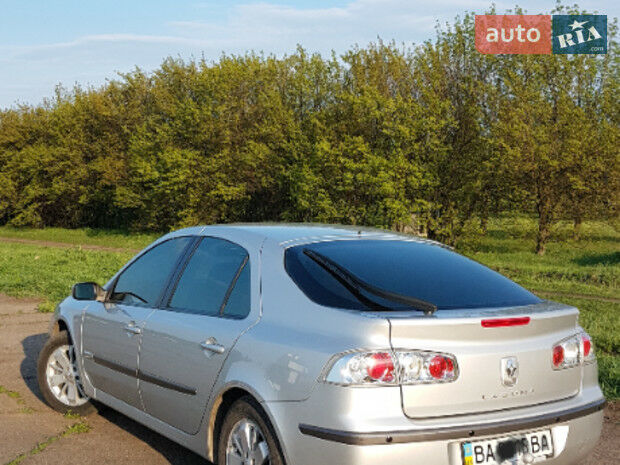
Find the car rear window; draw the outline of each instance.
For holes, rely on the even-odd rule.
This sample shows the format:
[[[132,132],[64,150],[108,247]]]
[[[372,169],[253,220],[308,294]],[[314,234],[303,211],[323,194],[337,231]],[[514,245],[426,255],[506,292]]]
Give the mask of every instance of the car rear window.
[[[358,297],[315,260],[310,257],[319,254],[364,283],[387,292],[422,300],[433,304],[440,310],[531,305],[541,302],[539,298],[507,278],[480,264],[444,247],[429,242],[400,240],[345,240],[325,242],[297,246],[287,249],[285,256],[285,265],[287,272],[300,289],[314,302],[326,306],[350,309],[369,310],[369,305]],[[391,310],[412,310],[409,306],[364,292],[364,296]]]

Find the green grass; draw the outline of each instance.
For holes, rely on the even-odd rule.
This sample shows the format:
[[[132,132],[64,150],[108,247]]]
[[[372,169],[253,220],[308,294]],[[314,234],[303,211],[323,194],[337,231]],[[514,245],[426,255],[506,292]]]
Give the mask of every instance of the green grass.
[[[135,249],[142,249],[162,234],[153,234],[131,233],[125,231],[113,230],[103,230],[87,228],[77,229],[47,228],[42,229],[24,228],[16,228],[8,226],[0,226],[0,237],[34,240],[40,240],[67,243],[77,245],[93,245],[118,248]]]
[[[620,234],[617,223],[595,222],[583,223],[580,240],[573,240],[571,224],[565,222],[556,225],[545,255],[541,257],[534,253],[536,226],[535,220],[522,217],[497,218],[489,222],[487,233],[483,235],[476,231],[469,231],[459,244],[458,250],[476,260],[501,272],[522,285],[546,298],[576,306],[581,310],[580,323],[593,337],[597,350],[601,383],[608,398],[620,399],[620,291],[619,287],[620,263]],[[103,284],[133,255],[129,252],[119,252],[87,250],[76,247],[64,249],[0,242],[0,292],[16,296],[40,297],[44,300],[39,309],[49,311],[68,294],[73,283],[81,281],[94,281]],[[136,235],[115,231],[46,229],[41,230],[0,227],[0,237],[14,237],[28,239],[133,249],[142,248],[157,236],[142,234]]]
[[[125,263],[132,257],[133,253],[109,252],[82,250],[77,247],[73,248],[55,248],[21,244],[0,242],[0,292],[19,297],[40,297],[43,301],[40,305],[40,311],[52,311],[57,303],[69,294],[73,284],[82,281],[93,281],[103,284]]]
[[[458,250],[509,277],[529,289],[604,297],[620,298],[619,282],[620,270],[620,233],[610,224],[599,222],[584,223],[581,240],[573,241],[571,231],[566,229],[566,224],[559,224],[554,231],[554,240],[548,245],[546,254],[541,257],[533,253],[535,242],[535,221],[523,217],[490,221],[486,236],[470,235],[459,244]]]

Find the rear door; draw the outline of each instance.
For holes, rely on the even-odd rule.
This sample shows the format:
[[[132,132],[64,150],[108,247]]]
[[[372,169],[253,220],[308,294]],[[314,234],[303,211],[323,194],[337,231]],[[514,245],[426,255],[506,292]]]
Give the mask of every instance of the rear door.
[[[458,379],[452,383],[402,386],[402,401],[404,412],[410,418],[425,418],[476,413],[521,407],[555,401],[574,396],[579,392],[581,380],[581,367],[559,370],[552,369],[552,347],[561,340],[576,333],[577,309],[558,304],[544,303],[520,309],[531,317],[531,321],[521,326],[509,327],[483,327],[482,320],[519,315],[519,309],[479,312],[444,312],[434,319],[408,318],[390,318],[392,343],[395,348],[418,349],[450,353],[456,356],[459,372]],[[517,368],[512,379],[506,372],[508,363]]]
[[[110,301],[104,303],[94,302],[87,307],[83,322],[83,357],[85,370],[94,387],[137,408],[141,408],[138,392],[138,381],[137,377],[139,344],[144,323],[157,305],[166,284],[188,245],[194,240],[189,237],[181,237],[163,242],[148,250],[129,265],[119,276],[115,282]]]
[[[258,312],[253,312],[254,317],[249,317],[251,306],[251,265],[248,253],[243,247],[223,239],[205,237],[199,243],[180,274],[178,281],[164,305],[149,318],[144,329],[140,358],[140,390],[147,413],[189,434],[195,434],[198,430],[213,386],[223,364],[238,338],[258,317]]]

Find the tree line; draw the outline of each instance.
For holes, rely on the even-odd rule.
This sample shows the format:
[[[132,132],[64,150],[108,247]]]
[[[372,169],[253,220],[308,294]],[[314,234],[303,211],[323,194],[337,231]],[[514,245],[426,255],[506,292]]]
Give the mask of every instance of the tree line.
[[[100,227],[163,231],[200,223],[272,221],[361,224],[419,233],[455,245],[467,224],[476,224],[483,231],[489,217],[505,212],[525,212],[538,217],[537,252],[543,254],[554,220],[574,220],[576,235],[583,219],[616,216],[619,187],[619,77],[615,22],[610,25],[608,55],[482,55],[474,48],[474,15],[468,14],[436,29],[436,37],[415,48],[379,41],[364,47],[353,47],[341,56],[324,57],[299,47],[295,53],[282,57],[252,53],[222,56],[218,61],[167,59],[152,73],[137,69],[97,88],[56,89],[55,96],[38,105],[25,105],[0,111],[0,223],[18,226]]]

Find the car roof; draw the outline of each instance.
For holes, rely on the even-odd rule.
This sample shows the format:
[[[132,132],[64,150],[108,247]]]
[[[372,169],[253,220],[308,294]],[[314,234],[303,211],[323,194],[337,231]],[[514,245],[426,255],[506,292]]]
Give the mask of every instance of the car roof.
[[[315,242],[350,239],[371,239],[421,241],[441,245],[434,241],[406,234],[400,234],[389,231],[373,228],[343,225],[332,225],[308,223],[248,223],[244,224],[233,224],[211,225],[198,228],[192,228],[192,233],[202,235],[215,234],[219,236],[229,232],[237,234],[244,233],[256,239],[261,238],[265,240],[272,241],[283,247],[289,247],[297,245]]]

